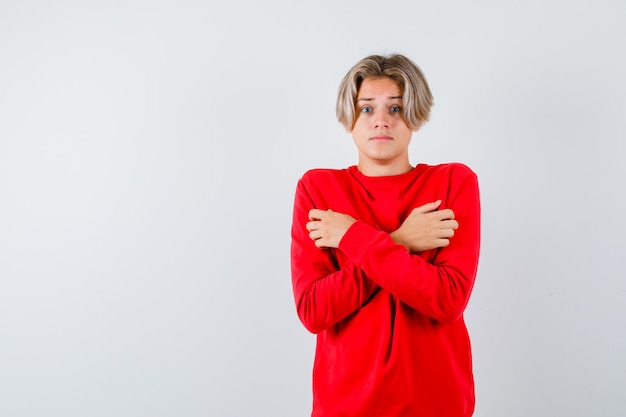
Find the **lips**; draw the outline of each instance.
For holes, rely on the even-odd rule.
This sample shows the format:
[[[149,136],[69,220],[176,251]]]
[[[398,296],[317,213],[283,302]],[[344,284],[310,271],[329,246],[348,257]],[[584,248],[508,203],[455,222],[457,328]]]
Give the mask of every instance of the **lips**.
[[[392,138],[391,136],[383,135],[376,135],[378,136],[371,137],[370,140],[377,142],[387,142],[392,140]]]

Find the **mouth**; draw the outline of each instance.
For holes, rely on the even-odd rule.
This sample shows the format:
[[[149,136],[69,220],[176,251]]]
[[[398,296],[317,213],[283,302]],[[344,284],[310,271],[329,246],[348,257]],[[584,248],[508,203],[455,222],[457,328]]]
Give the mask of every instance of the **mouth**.
[[[386,135],[376,135],[378,136],[371,137],[370,140],[376,142],[387,142],[392,140],[394,139],[390,136]]]

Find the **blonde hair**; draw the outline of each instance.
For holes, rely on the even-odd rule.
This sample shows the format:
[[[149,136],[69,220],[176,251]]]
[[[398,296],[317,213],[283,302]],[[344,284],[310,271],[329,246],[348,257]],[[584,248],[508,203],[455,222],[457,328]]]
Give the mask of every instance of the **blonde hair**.
[[[353,128],[358,115],[355,115],[355,105],[359,89],[364,79],[372,77],[376,78],[387,77],[396,82],[402,91],[403,111],[403,117],[405,122],[412,130],[416,130],[429,119],[430,110],[433,103],[433,98],[426,80],[420,68],[408,58],[399,54],[393,54],[388,56],[372,55],[361,60],[351,68],[340,83],[336,107],[337,120],[349,131]]]

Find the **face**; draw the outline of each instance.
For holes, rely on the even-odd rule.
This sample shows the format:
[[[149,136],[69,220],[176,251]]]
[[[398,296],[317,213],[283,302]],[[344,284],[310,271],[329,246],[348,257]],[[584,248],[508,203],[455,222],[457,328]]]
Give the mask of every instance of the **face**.
[[[397,175],[408,171],[412,168],[409,163],[408,148],[413,131],[408,127],[403,118],[403,112],[402,91],[395,81],[386,77],[381,78],[367,78],[363,80],[358,93],[355,107],[356,121],[351,133],[359,153],[359,170],[366,175],[376,176],[383,175]]]

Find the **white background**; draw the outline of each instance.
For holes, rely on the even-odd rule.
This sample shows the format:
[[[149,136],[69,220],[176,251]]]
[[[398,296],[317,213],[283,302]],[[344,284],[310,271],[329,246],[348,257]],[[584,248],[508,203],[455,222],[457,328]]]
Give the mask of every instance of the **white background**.
[[[295,2],[279,1],[170,1],[1,1],[0,12],[0,416],[92,416],[307,416],[310,412],[310,377],[315,339],[298,322],[292,297],[289,269],[289,237],[293,193],[297,179],[310,167],[345,167],[356,162],[354,145],[333,116],[337,87],[346,70],[367,54],[402,52],[422,66],[437,101],[429,123],[413,137],[412,163],[465,162],[479,174],[483,208],[483,243],[478,279],[466,316],[474,347],[478,417],[626,416],[626,284],[624,268],[626,149],[626,8],[621,1],[339,1]]]

